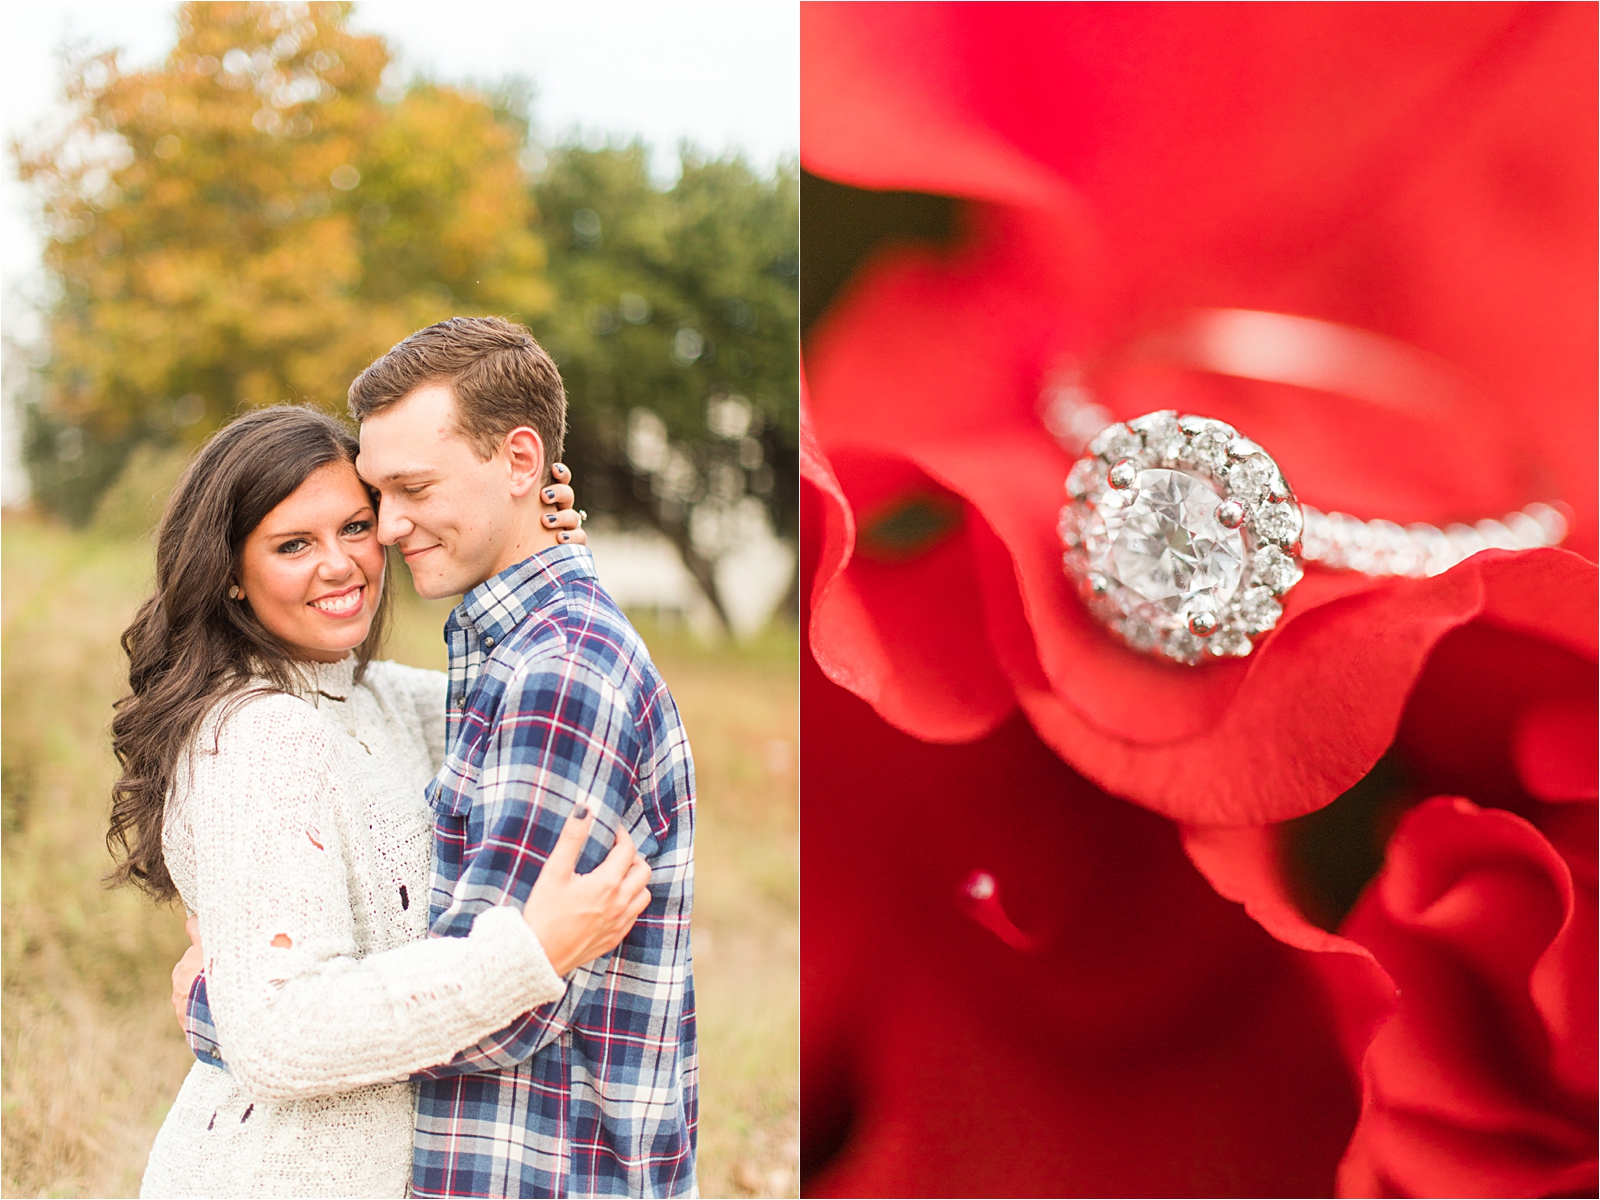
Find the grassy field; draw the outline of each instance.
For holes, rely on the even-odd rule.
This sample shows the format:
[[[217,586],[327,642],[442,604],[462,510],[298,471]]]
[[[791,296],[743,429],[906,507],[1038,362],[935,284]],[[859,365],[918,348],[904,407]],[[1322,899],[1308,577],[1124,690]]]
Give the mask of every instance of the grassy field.
[[[81,534],[33,518],[7,515],[3,535],[3,872],[0,876],[3,968],[3,1103],[0,1193],[9,1196],[135,1196],[149,1146],[190,1062],[168,1004],[169,970],[186,944],[180,913],[99,884],[110,863],[103,841],[113,763],[106,732],[112,703],[126,680],[117,638],[142,596],[149,572],[149,546],[112,524]],[[751,646],[708,649],[669,629],[640,625],[683,713],[695,754],[699,788],[695,962],[701,1037],[700,1181],[703,1195],[798,1195],[798,709],[796,642],[792,628],[775,630]],[[389,656],[424,667],[444,665],[438,632],[446,606],[426,604],[403,590]]]

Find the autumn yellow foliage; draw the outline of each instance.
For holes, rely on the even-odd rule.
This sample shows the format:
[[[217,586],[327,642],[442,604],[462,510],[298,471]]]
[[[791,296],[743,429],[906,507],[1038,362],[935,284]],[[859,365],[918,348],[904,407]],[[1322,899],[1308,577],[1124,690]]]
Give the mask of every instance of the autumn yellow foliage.
[[[528,191],[517,161],[525,131],[483,96],[430,83],[392,91],[381,86],[389,55],[381,39],[347,30],[348,4],[190,3],[181,8],[178,44],[159,69],[125,72],[114,53],[73,63],[66,88],[74,118],[55,139],[18,151],[20,172],[45,202],[49,236],[45,261],[60,289],[51,324],[52,361],[33,436],[65,439],[48,454],[32,454],[35,486],[57,510],[85,517],[132,447],[153,437],[192,443],[244,407],[295,398],[341,409],[349,382],[374,357],[417,328],[452,314],[486,311],[533,321],[553,303]]]

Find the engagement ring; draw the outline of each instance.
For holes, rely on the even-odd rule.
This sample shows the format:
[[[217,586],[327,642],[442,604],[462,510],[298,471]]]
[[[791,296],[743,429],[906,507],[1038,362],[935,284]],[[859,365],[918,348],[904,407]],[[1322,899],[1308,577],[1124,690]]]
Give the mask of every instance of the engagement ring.
[[[1265,450],[1223,421],[1165,410],[1114,424],[1077,381],[1048,392],[1045,420],[1060,441],[1083,452],[1066,478],[1067,501],[1058,519],[1065,566],[1091,613],[1132,649],[1191,666],[1211,657],[1244,657],[1283,615],[1283,599],[1301,578],[1306,563],[1375,576],[1432,576],[1487,548],[1518,550],[1558,545],[1566,535],[1567,521],[1553,506],[1535,503],[1502,519],[1439,527],[1322,513],[1298,503],[1280,468]],[[1222,310],[1193,314],[1178,338],[1164,341],[1169,357],[1200,370],[1336,390],[1341,372],[1369,380],[1404,369],[1419,380],[1422,355],[1370,334],[1303,318]],[[1310,350],[1315,350],[1316,377],[1304,366]],[[1080,439],[1089,427],[1097,429],[1085,449]]]

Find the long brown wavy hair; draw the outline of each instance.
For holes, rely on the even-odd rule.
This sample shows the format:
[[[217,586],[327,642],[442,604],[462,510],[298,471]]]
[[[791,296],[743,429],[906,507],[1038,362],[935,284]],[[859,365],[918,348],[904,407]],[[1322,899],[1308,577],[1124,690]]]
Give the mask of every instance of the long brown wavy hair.
[[[319,468],[334,462],[354,463],[359,444],[349,431],[332,417],[308,407],[284,405],[252,411],[219,430],[199,449],[174,488],[156,534],[155,590],[120,639],[129,660],[129,693],[117,702],[112,724],[113,748],[123,771],[114,788],[107,844],[117,865],[107,880],[113,886],[133,883],[161,902],[177,896],[161,847],[164,811],[178,763],[204,716],[216,702],[252,692],[252,676],[264,679],[268,690],[287,690],[293,684],[293,651],[258,621],[247,600],[231,601],[226,592],[237,581],[243,544],[258,524]],[[389,590],[384,588],[367,638],[356,650],[358,680],[383,640],[391,608]]]

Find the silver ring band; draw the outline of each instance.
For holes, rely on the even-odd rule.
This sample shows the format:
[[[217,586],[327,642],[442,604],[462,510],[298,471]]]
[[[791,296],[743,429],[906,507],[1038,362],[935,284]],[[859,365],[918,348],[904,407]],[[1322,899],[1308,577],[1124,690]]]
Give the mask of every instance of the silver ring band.
[[[1402,527],[1386,519],[1363,520],[1338,512],[1326,514],[1302,504],[1303,523],[1301,559],[1333,569],[1358,572],[1365,575],[1421,577],[1441,574],[1483,549],[1523,550],[1557,546],[1565,539],[1569,525],[1561,512],[1548,504],[1534,503],[1501,519],[1483,519],[1474,525],[1454,524],[1443,529],[1422,522]]]

